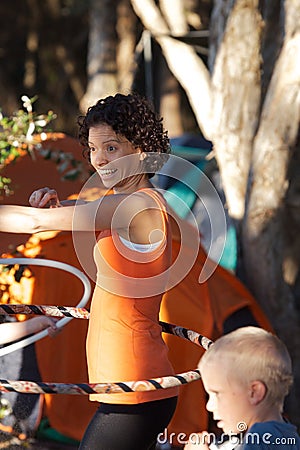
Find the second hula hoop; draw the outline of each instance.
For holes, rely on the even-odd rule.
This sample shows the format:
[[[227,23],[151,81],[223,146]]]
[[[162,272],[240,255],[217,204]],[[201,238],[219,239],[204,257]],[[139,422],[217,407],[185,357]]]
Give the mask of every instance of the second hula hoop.
[[[91,293],[91,286],[87,277],[78,269],[68,264],[53,260],[36,258],[0,258],[0,265],[7,265],[17,264],[24,265],[33,265],[50,267],[66,271],[77,277],[83,283],[84,291],[82,297],[77,305],[78,308],[84,308],[89,300]],[[49,331],[44,330],[43,331],[0,349],[0,357],[27,346],[47,336]],[[71,321],[73,317],[64,317],[55,324],[58,328],[62,327]]]

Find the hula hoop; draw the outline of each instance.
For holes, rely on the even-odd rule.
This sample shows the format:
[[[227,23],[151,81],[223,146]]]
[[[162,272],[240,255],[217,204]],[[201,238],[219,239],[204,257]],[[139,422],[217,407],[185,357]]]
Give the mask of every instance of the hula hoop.
[[[90,314],[88,310],[84,308],[75,307],[59,306],[46,305],[18,304],[0,304],[0,315],[13,315],[17,314],[32,315],[44,315],[52,317],[69,317],[83,319],[89,319]]]
[[[91,286],[89,281],[87,277],[78,269],[68,264],[53,260],[46,259],[32,258],[0,258],[0,264],[3,265],[19,264],[34,265],[42,266],[51,267],[66,271],[72,274],[78,278],[83,283],[84,289],[84,293],[77,306],[79,308],[84,308],[88,301],[90,297],[91,291]],[[47,336],[49,331],[44,330],[31,336],[23,339],[13,344],[11,344],[1,349],[0,350],[0,357],[27,346]],[[57,322],[56,325],[59,329],[72,320],[73,317],[64,317]]]
[[[63,306],[39,305],[6,304],[4,305],[0,305],[0,315],[6,315],[23,314],[30,315],[34,314],[37,315],[45,315],[55,317],[63,317],[65,316],[80,319],[89,319],[90,314],[88,310],[84,308]],[[161,321],[159,321],[163,332],[177,336],[186,339],[207,350],[213,341],[195,331],[176,325]]]
[[[183,385],[201,379],[200,372],[197,369],[179,374],[145,380],[110,383],[54,383],[23,381],[0,380],[0,392],[10,392],[42,394],[60,394],[83,395],[87,395],[103,393],[109,394],[120,393],[126,393],[142,391],[150,391],[170,388]]]
[[[60,383],[4,380],[0,380],[0,392],[12,392],[42,394],[60,394],[87,395],[103,393],[110,394],[125,392],[151,391],[161,389],[165,389],[182,385],[201,379],[199,369],[195,369],[183,373],[145,380],[121,382],[97,383]],[[91,290],[89,281],[85,275],[77,269],[67,264],[52,260],[24,258],[10,258],[8,259],[0,259],[0,264],[16,264],[39,265],[49,267],[53,267],[67,271],[75,275],[83,282],[85,290],[82,298],[76,307],[57,306],[47,305],[26,305],[4,304],[0,305],[0,314],[32,314],[45,315],[57,317],[64,317],[57,322],[57,326],[61,327],[74,318],[85,319],[89,319],[89,312],[84,307],[89,299]],[[186,339],[207,350],[213,341],[198,333],[180,326],[160,321],[163,332],[177,336]],[[34,335],[8,346],[0,350],[0,357],[17,349],[22,348],[48,335],[47,329]]]

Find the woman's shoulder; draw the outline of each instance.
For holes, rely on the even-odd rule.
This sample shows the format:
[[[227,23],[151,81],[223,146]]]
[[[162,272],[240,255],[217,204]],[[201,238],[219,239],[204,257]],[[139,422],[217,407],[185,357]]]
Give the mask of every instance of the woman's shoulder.
[[[166,207],[166,201],[161,191],[155,188],[144,188],[139,190],[134,193],[134,198],[141,202],[150,207],[155,205],[165,209]]]

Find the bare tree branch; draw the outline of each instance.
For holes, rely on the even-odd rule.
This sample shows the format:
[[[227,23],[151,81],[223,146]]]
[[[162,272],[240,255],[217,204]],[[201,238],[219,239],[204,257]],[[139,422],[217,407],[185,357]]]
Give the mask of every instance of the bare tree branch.
[[[170,69],[185,90],[200,127],[205,136],[209,139],[211,135],[211,86],[209,73],[205,65],[194,50],[188,45],[180,42],[169,36],[170,30],[160,11],[153,0],[145,0],[141,2],[138,0],[131,0],[134,10],[144,25],[152,34],[161,47]],[[172,10],[168,10],[169,14],[172,15]],[[168,22],[173,22],[170,18]]]

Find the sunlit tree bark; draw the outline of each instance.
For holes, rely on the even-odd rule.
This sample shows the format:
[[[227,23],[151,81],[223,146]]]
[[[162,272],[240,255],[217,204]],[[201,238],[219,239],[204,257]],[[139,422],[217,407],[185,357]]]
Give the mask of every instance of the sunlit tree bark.
[[[256,295],[261,299],[268,314],[272,319],[275,328],[290,347],[294,360],[296,380],[300,380],[300,347],[299,314],[293,289],[293,273],[299,272],[299,243],[297,222],[291,220],[289,224],[285,220],[289,207],[286,203],[287,193],[290,185],[289,174],[289,165],[294,162],[293,153],[300,151],[298,138],[300,118],[300,97],[299,93],[300,83],[300,5],[292,1],[285,1],[285,37],[281,51],[277,60],[260,117],[259,126],[254,140],[251,173],[249,184],[249,196],[243,230],[243,244],[247,281],[255,290]],[[297,382],[294,394],[290,399],[294,412],[298,410],[298,399],[300,395],[300,388]],[[287,239],[288,232],[293,231],[295,238],[292,243]],[[293,252],[291,247],[298,247],[298,253]]]
[[[193,49],[167,35],[170,29],[172,10],[168,8],[160,8],[153,0],[144,0],[142,9],[139,0],[131,0],[136,13],[160,45],[170,68],[185,90],[201,130],[213,143],[215,155],[220,171],[229,213],[236,222],[241,251],[240,256],[246,282],[270,318],[276,331],[284,340],[292,354],[296,379],[294,392],[290,399],[289,411],[292,418],[299,426],[300,418],[297,401],[300,395],[300,357],[299,270],[300,241],[298,236],[300,199],[295,164],[299,164],[300,58],[300,3],[296,0],[279,1],[237,0],[214,0],[210,22],[210,42],[208,68],[204,65]]]

